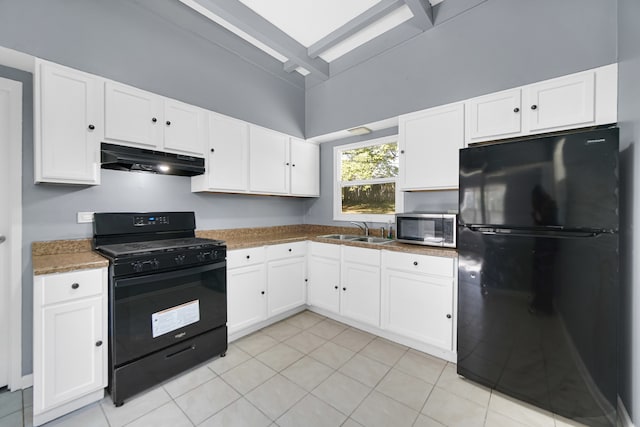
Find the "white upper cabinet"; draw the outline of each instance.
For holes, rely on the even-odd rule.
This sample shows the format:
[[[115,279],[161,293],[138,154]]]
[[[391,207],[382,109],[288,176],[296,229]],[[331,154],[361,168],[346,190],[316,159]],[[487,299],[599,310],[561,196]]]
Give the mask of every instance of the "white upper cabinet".
[[[289,141],[289,136],[271,130],[256,126],[250,126],[250,144],[249,169],[250,183],[249,188],[251,192],[275,194],[289,194],[290,172]]]
[[[615,123],[617,119],[617,63],[587,71],[548,80],[513,89],[471,99],[465,102],[466,112],[466,143],[472,143],[510,137],[525,136],[531,134],[544,133],[582,127]]]
[[[458,152],[464,145],[464,107],[463,103],[457,103],[400,116],[399,121],[400,176],[401,190],[429,190],[452,189],[458,187],[458,165],[459,161]]]
[[[466,130],[468,141],[473,142],[488,139],[494,139],[507,137],[519,134],[522,130],[522,121],[521,88],[496,93],[473,99],[465,104]]]
[[[160,149],[162,145],[163,133],[163,99],[159,96],[142,90],[112,82],[106,82],[105,87],[105,141],[149,149]]]
[[[291,192],[292,195],[306,196],[319,196],[319,180],[320,176],[319,165],[319,145],[292,137],[290,142],[291,174],[290,178]]]
[[[102,80],[95,76],[37,59],[35,81],[35,133],[34,144],[35,182],[46,182],[96,185],[100,183],[100,143],[104,135],[103,118],[103,103]]]
[[[294,137],[211,112],[209,131],[209,143],[206,170],[206,174],[192,178],[192,192],[204,191],[259,194],[267,194],[308,197],[319,196],[319,146]]]
[[[567,126],[576,126],[594,124],[595,120],[595,72],[588,72],[551,80],[536,84],[527,87],[527,107],[529,111],[529,130],[533,132],[540,132]]]
[[[201,156],[204,154],[208,130],[208,116],[206,110],[171,99],[165,99],[164,104],[164,150],[179,153]]]
[[[205,148],[207,131],[207,116],[206,111],[197,107],[128,86],[113,82],[106,82],[105,87],[105,121],[106,125],[105,136],[107,141],[124,145],[183,154],[202,156]]]
[[[212,190],[233,191],[248,191],[249,134],[249,124],[242,121],[211,113],[209,125],[209,152],[207,157],[208,163],[206,167],[207,172],[201,179],[208,179],[208,188]]]

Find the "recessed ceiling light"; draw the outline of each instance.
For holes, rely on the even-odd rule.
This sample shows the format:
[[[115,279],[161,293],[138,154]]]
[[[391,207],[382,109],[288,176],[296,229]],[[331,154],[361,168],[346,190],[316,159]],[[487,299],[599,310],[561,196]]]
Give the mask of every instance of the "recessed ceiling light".
[[[170,167],[166,165],[159,165],[158,167],[159,171],[164,172],[168,172],[170,169]]]
[[[358,127],[350,129],[347,131],[354,135],[364,135],[368,134],[372,132],[369,128],[362,126],[363,127]]]

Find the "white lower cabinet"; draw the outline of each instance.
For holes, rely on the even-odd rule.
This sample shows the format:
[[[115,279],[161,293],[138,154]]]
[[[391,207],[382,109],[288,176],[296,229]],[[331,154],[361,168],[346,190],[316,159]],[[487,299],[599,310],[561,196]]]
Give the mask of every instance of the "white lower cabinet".
[[[347,246],[343,246],[343,252],[341,274],[341,290],[340,313],[344,316],[374,326],[380,326],[380,250],[370,249]]]
[[[265,247],[229,251],[227,257],[227,320],[228,334],[231,335],[246,328],[265,320],[267,316],[266,291]]]
[[[107,381],[107,269],[98,269],[34,276],[34,283],[34,425],[40,425],[103,397]]]
[[[381,316],[382,328],[417,341],[426,343],[448,351],[453,350],[455,263],[455,259],[386,251],[382,251],[382,305]]]
[[[297,243],[274,245],[267,247],[267,311],[269,317],[280,314],[305,304],[306,300],[306,242],[295,242]]]
[[[375,327],[380,326],[380,250],[311,242],[309,258],[309,268],[308,304]]]
[[[455,361],[455,305],[457,266],[455,258],[432,256],[319,242],[297,242],[228,251],[227,262],[228,333],[233,340],[307,305],[325,315],[401,343]]]
[[[235,339],[238,333],[244,334],[253,327],[271,318],[303,306],[306,302],[306,242],[295,242],[290,244],[281,244],[264,247],[230,250],[227,254],[227,321],[228,335]]]
[[[309,248],[308,271],[308,289],[307,304],[336,313],[340,312],[340,295],[341,245],[313,242],[309,242]]]

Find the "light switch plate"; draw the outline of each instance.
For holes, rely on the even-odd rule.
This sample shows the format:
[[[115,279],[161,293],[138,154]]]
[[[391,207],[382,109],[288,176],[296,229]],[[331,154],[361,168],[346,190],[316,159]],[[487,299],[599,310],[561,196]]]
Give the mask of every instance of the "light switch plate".
[[[77,223],[92,223],[93,221],[94,212],[78,212],[77,215]]]

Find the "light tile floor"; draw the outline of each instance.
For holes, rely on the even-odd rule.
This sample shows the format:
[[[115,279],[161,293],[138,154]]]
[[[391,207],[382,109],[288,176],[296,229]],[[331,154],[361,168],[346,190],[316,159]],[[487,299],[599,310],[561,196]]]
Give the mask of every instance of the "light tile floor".
[[[156,427],[204,426],[209,427],[305,426],[390,427],[478,426],[501,427],[505,426],[562,427],[577,424],[458,377],[453,364],[350,327],[310,312],[305,311],[230,344],[226,357],[215,359],[129,401],[119,408],[115,408],[109,397],[47,424],[48,426],[89,427],[151,426]],[[0,393],[0,427],[32,426],[32,395],[29,389],[21,393]]]

